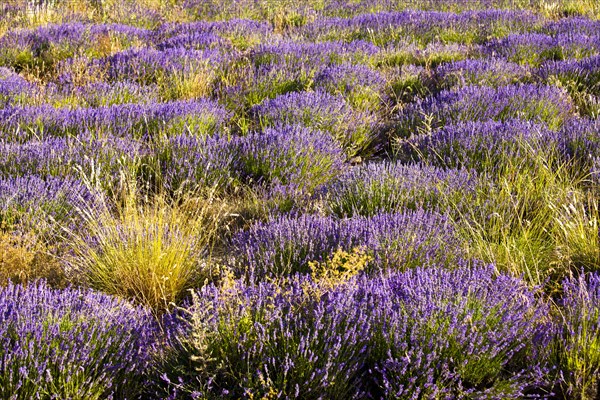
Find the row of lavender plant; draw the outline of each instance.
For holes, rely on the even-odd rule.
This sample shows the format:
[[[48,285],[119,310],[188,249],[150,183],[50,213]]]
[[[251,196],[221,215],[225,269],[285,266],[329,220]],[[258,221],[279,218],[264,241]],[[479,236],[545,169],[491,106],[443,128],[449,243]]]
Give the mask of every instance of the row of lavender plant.
[[[530,0],[508,10],[506,0],[488,0],[467,6],[458,2],[420,1],[418,5],[386,0],[298,2],[180,1],[168,11],[147,0],[139,4],[93,0],[76,5],[67,13],[60,2],[41,2],[29,17],[17,6],[0,8],[8,17],[0,22],[0,375],[0,398],[47,398],[333,398],[594,398],[598,390],[600,329],[598,172],[600,168],[599,126],[600,23],[592,17],[546,15]],[[594,13],[595,7],[566,3],[555,6],[567,13]]]
[[[9,285],[0,290],[2,358],[1,389],[4,397],[20,399],[50,396],[94,398],[152,396],[175,398],[249,398],[268,395],[284,398],[428,398],[439,396],[458,398],[518,398],[563,393],[575,396],[578,387],[588,390],[599,365],[593,349],[598,343],[598,315],[600,308],[597,274],[568,279],[563,284],[562,313],[557,313],[520,279],[496,274],[493,266],[460,267],[452,272],[443,267],[422,268],[371,278],[354,276],[349,264],[337,264],[351,273],[343,279],[314,274],[312,278],[290,277],[286,285],[268,283],[249,285],[233,280],[221,287],[208,286],[195,293],[187,313],[168,318],[162,334],[148,312],[102,294],[76,289],[55,290],[41,282],[27,287]],[[580,362],[593,367],[582,374]]]

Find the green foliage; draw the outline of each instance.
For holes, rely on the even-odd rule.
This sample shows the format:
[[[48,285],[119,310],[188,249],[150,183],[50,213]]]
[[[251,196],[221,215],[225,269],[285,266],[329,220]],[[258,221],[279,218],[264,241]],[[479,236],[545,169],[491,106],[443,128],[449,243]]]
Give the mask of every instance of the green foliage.
[[[470,210],[465,213],[459,224],[471,243],[466,249],[467,253],[476,258],[495,263],[500,270],[509,272],[516,276],[523,276],[535,285],[548,285],[549,290],[555,289],[556,282],[566,275],[572,267],[596,262],[597,252],[595,248],[598,238],[594,226],[596,219],[593,209],[584,209],[580,203],[586,196],[582,190],[583,181],[569,173],[569,165],[558,163],[552,154],[537,153],[532,159],[534,164],[524,165],[515,160],[506,164],[504,169],[492,179],[492,184],[481,185]]]
[[[185,197],[179,202],[171,202],[159,194],[146,203],[141,203],[133,192],[125,195],[123,203],[114,205],[102,204],[80,211],[86,224],[84,233],[73,233],[67,238],[72,255],[69,261],[73,269],[74,277],[103,292],[128,298],[159,312],[180,301],[185,297],[187,290],[197,285],[205,279],[211,278],[211,251],[215,236],[222,220],[222,206],[214,203],[212,197],[204,198]]]

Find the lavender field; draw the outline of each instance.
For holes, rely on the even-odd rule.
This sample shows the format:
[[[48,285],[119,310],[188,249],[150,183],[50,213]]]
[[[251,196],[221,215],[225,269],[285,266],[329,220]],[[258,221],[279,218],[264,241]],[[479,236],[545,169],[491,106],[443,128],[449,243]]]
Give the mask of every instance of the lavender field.
[[[324,399],[600,399],[600,4],[593,0],[77,0],[5,0],[0,3],[0,399]]]

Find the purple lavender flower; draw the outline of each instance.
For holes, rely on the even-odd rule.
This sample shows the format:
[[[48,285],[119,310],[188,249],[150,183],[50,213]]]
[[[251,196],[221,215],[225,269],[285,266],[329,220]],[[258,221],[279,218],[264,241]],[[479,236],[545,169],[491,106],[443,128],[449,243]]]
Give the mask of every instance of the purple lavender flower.
[[[76,179],[84,176],[92,186],[108,190],[118,187],[122,179],[122,174],[132,177],[138,176],[145,157],[149,157],[150,151],[148,146],[130,139],[115,138],[99,139],[82,136],[77,138],[56,138],[40,141],[30,141],[23,144],[0,142],[0,177],[5,179],[20,176],[37,175],[41,177],[52,176],[71,177]]]
[[[489,120],[502,121],[516,118],[544,123],[551,129],[558,129],[567,119],[574,117],[574,106],[566,90],[552,86],[527,84],[502,86],[497,88],[474,86],[469,86],[453,91],[442,91],[436,96],[429,97],[410,105],[403,110],[400,116],[399,136],[407,136],[419,133],[420,130],[441,127],[449,124],[466,121],[485,121]]]
[[[40,91],[38,86],[28,81],[8,68],[0,67],[0,106],[4,107],[28,102],[30,98],[35,97],[33,98],[39,97],[41,91]]]
[[[49,43],[55,45],[67,45],[71,47],[93,46],[100,36],[109,34],[118,35],[128,39],[132,41],[136,39],[143,40],[147,37],[149,31],[128,25],[116,24],[98,24],[69,23],[65,24],[52,24],[29,30],[14,30],[0,39],[0,48],[13,46],[34,48],[41,43]]]
[[[543,80],[548,81],[556,79],[567,87],[574,86],[574,89],[581,91],[586,91],[596,95],[600,94],[598,87],[600,80],[600,56],[595,56],[579,60],[552,61],[544,64],[538,69],[537,73]]]
[[[163,24],[153,32],[152,37],[158,48],[177,47],[184,47],[189,49],[194,48],[198,48],[205,43],[211,46],[217,42],[220,44],[229,43],[242,49],[246,47],[244,42],[263,42],[271,38],[273,31],[272,26],[265,22],[247,19],[230,19],[226,21],[199,21],[188,23],[169,23]],[[220,8],[225,4],[219,4]]]
[[[442,37],[454,42],[481,42],[491,35],[497,35],[497,32],[523,32],[528,31],[539,24],[541,18],[531,12],[523,11],[493,10],[467,11],[459,14],[447,12],[427,11],[414,11],[367,13],[347,18],[321,18],[300,28],[301,35],[311,40],[321,41],[334,40],[368,40],[380,46],[408,39],[421,43],[427,43]]]
[[[309,195],[319,187],[332,179],[343,170],[344,156],[338,144],[326,134],[298,126],[287,126],[274,129],[267,129],[263,132],[249,134],[243,137],[228,138],[217,136],[204,139],[187,136],[178,136],[160,146],[157,157],[160,161],[161,170],[169,188],[175,189],[184,185],[217,186],[223,189],[231,188],[241,182],[251,185],[258,185],[274,188],[282,186],[292,188],[299,195]]]
[[[594,349],[598,347],[600,339],[600,276],[596,273],[581,274],[577,277],[571,277],[564,280],[562,284],[563,294],[559,302],[560,312],[557,317],[555,344],[553,348],[552,360],[557,368],[556,381],[558,392],[566,397],[584,397],[596,392],[598,383],[597,378],[600,368],[600,362]]]
[[[372,217],[358,217],[340,220],[334,218],[305,215],[297,217],[278,217],[269,222],[258,222],[248,230],[237,233],[232,240],[233,253],[236,257],[235,263],[242,273],[259,280],[272,276],[280,277],[299,272],[307,273],[309,261],[323,261],[336,250],[340,248],[348,251],[355,247],[363,246],[374,255],[374,262],[369,268],[373,270],[402,270],[415,266],[436,263],[450,263],[460,258],[462,242],[448,219],[441,215],[419,210],[415,212],[407,212],[395,214],[379,214]]]
[[[262,127],[273,127],[297,124],[327,132],[343,146],[349,156],[366,155],[373,151],[373,146],[376,142],[376,120],[373,114],[354,110],[342,97],[332,95],[325,92],[319,91],[315,92],[295,92],[282,95],[270,100],[266,100],[260,104],[252,107],[251,112]]]
[[[371,43],[360,40],[352,41],[348,43],[333,40],[325,42],[315,43],[296,41],[283,41],[276,44],[266,44],[257,46],[251,53],[251,57],[255,65],[264,65],[271,64],[276,66],[283,64],[298,66],[305,63],[309,64],[305,68],[315,68],[325,64],[334,63],[351,62],[358,63],[366,61],[369,57],[378,53],[380,49]]]
[[[208,187],[214,188],[219,191],[226,190],[236,186],[239,178],[235,176],[235,172],[240,170],[239,163],[239,155],[234,144],[226,137],[219,135],[204,137],[182,134],[160,142],[154,154],[154,160],[156,170],[151,172],[159,176],[163,187],[170,191],[175,192],[185,188]]]
[[[54,177],[48,177],[44,179],[38,176],[32,175],[28,176],[0,178],[0,224],[4,229],[15,228],[18,223],[21,228],[26,225],[35,230],[49,222],[53,223],[57,222],[72,229],[78,224],[77,214],[74,209],[87,203],[97,201],[100,195],[91,190],[81,182],[72,178]]]
[[[510,35],[502,39],[494,41],[488,44],[487,49],[488,53],[497,56],[503,57],[510,61],[525,65],[538,66],[545,61],[549,60],[576,59],[597,55],[600,48],[600,38],[597,34],[591,37],[583,34],[569,33],[563,33],[553,36],[530,33],[524,34]]]
[[[345,43],[336,41],[324,43],[310,43],[287,41],[283,41],[273,44],[256,46],[249,54],[251,65],[245,68],[243,73],[235,84],[220,88],[221,97],[229,101],[235,109],[241,109],[244,113],[249,108],[264,101],[289,92],[305,90],[311,86],[315,76],[322,68],[331,64],[364,62],[371,55],[380,50],[372,44],[360,41]]]
[[[139,85],[132,82],[116,82],[111,84],[103,82],[89,84],[84,86],[69,86],[61,87],[59,96],[63,97],[75,96],[83,107],[102,107],[123,104],[135,103],[140,104],[151,104],[159,102],[158,90],[156,86],[151,85],[145,86]]]
[[[190,33],[182,33],[171,37],[157,44],[157,49],[162,51],[173,48],[180,48],[190,50],[201,50],[222,48],[226,48],[228,45],[227,41],[215,34],[203,32],[194,32]]]
[[[574,172],[585,175],[588,170],[596,171],[594,167],[595,161],[600,155],[600,139],[598,135],[600,128],[598,120],[592,119],[576,119],[566,124],[559,132],[557,139],[557,146],[561,159],[570,166],[574,168]]]
[[[482,268],[459,268],[453,271],[445,269],[418,269],[395,275],[371,285],[376,291],[378,300],[376,308],[386,314],[379,350],[372,356],[376,363],[374,377],[385,398],[428,398],[433,397],[456,398],[471,396],[478,398],[515,398],[524,396],[531,387],[545,384],[545,369],[543,361],[535,358],[550,341],[551,325],[542,322],[549,311],[548,306],[537,299],[535,294],[522,279],[497,274],[493,265]],[[385,291],[377,290],[379,285],[385,285]]]
[[[183,323],[173,329],[170,351],[163,364],[165,389],[178,389],[180,394],[193,393],[206,397],[235,398],[273,394],[283,398],[319,399],[325,396],[332,399],[462,397],[514,398],[524,396],[531,386],[543,383],[544,364],[535,359],[536,352],[548,344],[550,327],[541,323],[549,309],[522,280],[504,275],[497,276],[493,266],[466,267],[462,265],[453,271],[437,267],[373,277],[360,276],[332,288],[303,277],[291,277],[283,286],[272,283],[247,284],[237,280],[223,288],[208,286],[197,292]]]
[[[479,46],[468,45],[453,43],[449,44],[437,41],[422,45],[412,42],[390,44],[382,48],[382,50],[375,58],[375,65],[382,67],[396,67],[406,65],[414,65],[423,66],[429,68],[434,68],[441,64],[456,61],[468,59],[470,57],[477,57],[480,52]]]
[[[401,159],[425,162],[445,168],[471,168],[481,172],[499,171],[508,160],[518,160],[523,163],[531,153],[529,148],[551,150],[551,143],[557,144],[557,138],[561,135],[548,130],[542,125],[520,120],[509,120],[505,122],[490,121],[486,122],[467,122],[450,125],[426,135],[415,135],[402,142],[399,146],[398,152]]]
[[[439,81],[441,86],[447,89],[458,88],[473,85],[497,87],[518,83],[528,79],[530,72],[526,67],[497,58],[491,58],[489,59],[472,59],[454,62],[442,65],[435,70],[436,79]]]
[[[591,19],[580,16],[575,16],[573,17],[561,18],[557,20],[551,20],[545,23],[541,28],[541,32],[554,36],[562,34],[585,35],[589,37],[600,35],[600,22],[596,20]]]
[[[207,286],[196,293],[193,304],[186,312],[193,317],[175,327],[169,353],[163,364],[164,391],[171,392],[175,389],[181,394],[193,397],[194,393],[201,396],[229,399],[274,394],[279,398],[318,399],[324,396],[330,399],[357,399],[366,397],[366,360],[371,329],[369,311],[352,290],[340,290],[325,292],[316,283],[304,278],[292,278],[290,285],[283,287],[270,283],[248,286],[237,280],[232,288],[222,290],[213,286]],[[199,337],[198,341],[191,343],[191,337]],[[218,365],[227,365],[227,372]]]
[[[47,396],[63,398],[99,398],[113,396],[122,398],[137,396],[147,380],[145,376],[155,349],[156,326],[151,316],[147,311],[102,294],[80,289],[53,290],[42,282],[23,287],[10,284],[0,289],[0,396],[6,398],[34,398]]]
[[[499,56],[516,63],[520,64],[536,66],[546,60],[558,59],[559,55],[559,51],[556,39],[548,35],[533,33],[525,34],[512,34],[500,39],[491,42],[488,45],[487,51],[493,56]]]
[[[314,82],[314,86],[317,91],[325,91],[331,94],[341,94],[351,105],[363,110],[379,108],[384,99],[384,93],[387,86],[387,81],[383,74],[375,70],[364,65],[341,64],[323,68],[315,77]]]
[[[43,138],[90,135],[100,138],[105,137],[124,137],[135,138],[177,135],[185,132],[197,135],[209,135],[222,128],[230,117],[229,113],[215,102],[205,99],[194,101],[180,101],[165,103],[133,104],[123,104],[93,108],[55,108],[47,105],[20,107],[7,107],[0,110],[0,136],[5,140],[23,141],[32,138]]]
[[[303,192],[311,193],[317,188],[328,182],[344,170],[344,155],[339,145],[328,135],[320,131],[298,126],[286,126],[275,129],[267,129],[260,133],[251,134],[235,140],[232,144],[237,147],[241,162],[240,176],[247,181],[269,184],[292,185]]]
[[[356,90],[362,90],[369,89],[377,92],[382,91],[386,84],[385,77],[379,72],[364,65],[347,64],[334,65],[325,67],[316,75],[314,84],[316,89],[322,89],[334,94],[339,93],[346,96]]]
[[[99,63],[102,68],[106,69],[110,80],[131,80],[143,84],[150,84],[155,83],[164,77],[174,73],[183,74],[207,70],[226,63],[228,58],[222,51],[213,49],[207,50],[188,50],[184,48],[168,48],[161,51],[149,48],[143,48],[124,51],[102,59]]]
[[[126,48],[136,43],[143,44],[147,35],[147,30],[141,29],[126,25],[113,24],[103,25],[93,25],[77,23],[70,24],[49,25],[31,30],[14,30],[10,31],[0,39],[0,64],[11,65],[19,69],[35,66],[47,68],[52,68],[58,61],[84,54],[89,56],[102,55],[110,52],[111,41],[118,41],[120,48]]]
[[[464,170],[442,169],[430,166],[420,165],[405,165],[398,163],[383,162],[381,163],[370,163],[354,167],[331,184],[327,186],[325,196],[326,202],[332,213],[340,217],[350,217],[354,215],[375,215],[380,212],[398,212],[421,209],[442,211],[448,212],[461,209],[469,204],[469,199],[473,198],[478,180],[475,171]]]

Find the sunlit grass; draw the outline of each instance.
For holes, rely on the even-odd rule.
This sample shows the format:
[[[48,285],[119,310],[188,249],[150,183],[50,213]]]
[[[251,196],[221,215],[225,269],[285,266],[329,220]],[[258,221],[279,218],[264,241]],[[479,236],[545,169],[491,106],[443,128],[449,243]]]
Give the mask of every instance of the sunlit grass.
[[[212,275],[212,249],[218,230],[222,228],[224,209],[210,194],[197,197],[185,196],[179,201],[170,200],[161,194],[144,201],[136,197],[134,193],[127,193],[120,204],[96,204],[80,211],[85,221],[84,234],[71,235],[69,245],[72,255],[69,260],[70,272],[97,290],[131,299],[156,311],[161,311],[182,300],[188,290],[201,284]]]
[[[565,163],[560,163],[552,153],[545,153],[531,148],[533,164],[523,165],[517,160],[509,161],[496,177],[490,177],[491,184],[481,184],[472,208],[464,213],[459,225],[469,244],[465,250],[471,257],[494,263],[500,271],[523,277],[535,285],[552,285],[564,277],[575,266],[596,264],[598,259],[598,230],[594,231],[597,221],[597,207],[585,208],[581,202],[593,200],[584,190],[585,177],[574,175]]]

